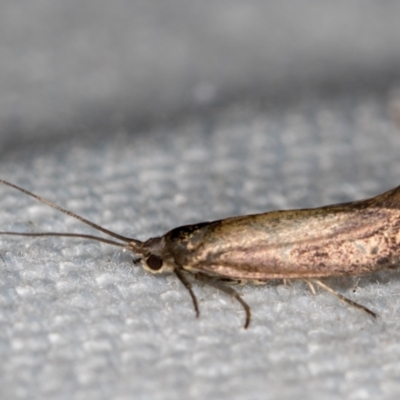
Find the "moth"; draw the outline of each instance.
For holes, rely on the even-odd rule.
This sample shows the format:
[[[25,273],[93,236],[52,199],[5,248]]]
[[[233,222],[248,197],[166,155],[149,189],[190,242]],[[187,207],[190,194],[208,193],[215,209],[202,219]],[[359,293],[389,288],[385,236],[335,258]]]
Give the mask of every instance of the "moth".
[[[1,183],[17,190],[117,240],[92,235],[73,233],[42,232],[36,233],[0,232],[1,235],[10,235],[35,237],[44,236],[57,236],[93,240],[124,248],[135,254],[144,269],[153,274],[167,273],[175,274],[191,296],[196,316],[199,317],[199,307],[189,276],[233,296],[242,306],[246,315],[244,329],[249,326],[251,318],[250,307],[230,284],[239,282],[262,283],[272,280],[284,280],[299,279],[305,281],[314,294],[316,285],[335,295],[344,302],[362,310],[376,318],[375,313],[366,307],[347,298],[322,282],[323,278],[361,275],[398,267],[400,260],[400,186],[375,197],[363,200],[309,209],[275,211],[259,214],[241,216],[177,227],[160,236],[143,241],[123,236],[102,227],[31,192],[4,180],[0,180]]]

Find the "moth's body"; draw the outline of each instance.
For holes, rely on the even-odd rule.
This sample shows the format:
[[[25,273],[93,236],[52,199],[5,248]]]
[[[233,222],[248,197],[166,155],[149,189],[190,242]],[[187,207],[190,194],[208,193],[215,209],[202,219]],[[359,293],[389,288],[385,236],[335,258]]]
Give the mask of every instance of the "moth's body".
[[[24,236],[60,236],[79,237],[99,241],[126,248],[139,255],[144,269],[152,273],[174,273],[189,291],[198,315],[198,304],[189,282],[185,276],[189,274],[232,295],[242,304],[246,312],[246,328],[250,321],[250,308],[234,290],[216,281],[222,280],[262,282],[274,279],[302,279],[311,285],[316,284],[335,294],[342,300],[375,316],[373,312],[335,292],[317,279],[325,277],[359,275],[400,266],[400,187],[370,199],[312,209],[276,211],[178,227],[161,236],[143,242],[116,234],[9,182],[0,180],[4,184],[12,187],[125,243],[118,242],[90,235],[62,233],[27,233],[5,232],[0,233]]]
[[[163,266],[158,270],[151,272],[171,272],[176,268],[234,280],[265,281],[273,279],[316,278],[339,276],[359,275],[399,266],[400,258],[400,210],[394,206],[392,197],[400,195],[400,189],[398,188],[372,199],[363,201],[312,209],[277,211],[260,214],[228,218],[223,220],[179,227],[167,232],[163,237],[153,238],[143,244],[151,253],[163,260]],[[145,257],[142,262],[148,270]]]

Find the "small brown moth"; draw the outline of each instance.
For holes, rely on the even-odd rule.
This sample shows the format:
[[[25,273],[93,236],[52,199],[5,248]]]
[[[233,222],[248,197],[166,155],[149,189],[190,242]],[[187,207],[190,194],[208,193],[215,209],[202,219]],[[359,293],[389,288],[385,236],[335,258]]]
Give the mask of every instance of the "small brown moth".
[[[187,275],[191,274],[194,278],[233,296],[243,307],[246,313],[245,328],[249,327],[251,316],[250,307],[228,283],[246,282],[261,283],[271,280],[301,279],[305,281],[315,294],[315,284],[335,295],[341,300],[376,317],[375,312],[345,297],[319,280],[323,278],[366,274],[385,269],[398,268],[400,261],[400,186],[370,199],[327,206],[319,208],[269,212],[177,227],[161,236],[142,241],[117,234],[24,189],[1,179],[2,184],[9,186],[118,240],[123,243],[97,236],[71,233],[34,233],[0,232],[3,235],[32,236],[57,236],[90,239],[125,248],[138,255],[143,268],[152,273],[174,273],[188,291],[192,299],[196,316],[200,316],[198,303]]]

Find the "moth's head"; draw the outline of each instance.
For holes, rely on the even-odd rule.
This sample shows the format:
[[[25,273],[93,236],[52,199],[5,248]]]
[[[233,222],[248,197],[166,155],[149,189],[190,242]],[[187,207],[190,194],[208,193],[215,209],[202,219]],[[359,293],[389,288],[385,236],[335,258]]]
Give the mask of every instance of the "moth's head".
[[[166,250],[165,241],[165,237],[154,237],[156,238],[151,238],[141,244],[140,249],[136,247],[132,251],[140,253],[140,262],[143,268],[147,271],[154,274],[160,273],[171,272],[174,270],[175,266]]]

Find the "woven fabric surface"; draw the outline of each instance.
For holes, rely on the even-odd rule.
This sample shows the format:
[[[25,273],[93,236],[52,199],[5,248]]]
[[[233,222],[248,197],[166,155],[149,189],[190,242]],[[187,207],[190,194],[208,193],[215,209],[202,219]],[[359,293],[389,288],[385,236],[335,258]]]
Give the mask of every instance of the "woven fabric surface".
[[[285,71],[272,62],[270,74],[261,67],[265,59],[255,57],[253,70],[246,56],[231,69],[230,44],[243,37],[258,14],[257,7],[232,10],[223,26],[221,16],[199,6],[200,11],[224,31],[192,30],[190,26],[179,27],[203,43],[198,54],[220,57],[222,72],[207,69],[207,62],[198,66],[199,71],[162,63],[162,53],[158,58],[160,74],[141,76],[147,65],[129,75],[133,64],[125,63],[117,79],[102,80],[101,63],[86,64],[86,59],[65,56],[76,70],[69,77],[80,77],[72,82],[50,73],[70,69],[41,63],[47,57],[40,46],[45,35],[47,49],[70,49],[72,54],[81,49],[91,61],[88,42],[75,40],[76,47],[67,47],[72,33],[84,39],[88,31],[51,25],[50,32],[64,31],[65,35],[51,37],[39,21],[71,19],[71,9],[48,8],[45,0],[39,14],[31,13],[37,20],[38,44],[32,35],[16,37],[21,52],[38,67],[24,76],[26,65],[7,57],[9,68],[0,77],[4,90],[2,98],[9,108],[1,110],[0,178],[11,181],[116,232],[144,240],[181,225],[279,209],[314,207],[370,197],[400,184],[400,136],[394,77],[380,84],[359,81],[358,66],[373,79],[394,69],[399,55],[389,39],[399,25],[386,23],[366,49],[342,18],[341,8],[311,10],[315,2],[305,2],[310,20],[330,14],[330,29],[311,46],[305,23],[293,16],[293,22],[304,35],[296,39],[308,56],[295,69],[295,49],[285,49],[289,61]],[[238,303],[216,289],[194,283],[202,314],[196,319],[189,294],[174,275],[153,276],[132,263],[133,255],[119,248],[80,239],[4,237],[0,241],[0,398],[5,399],[220,399],[398,399],[400,394],[400,275],[395,271],[367,277],[329,280],[332,287],[380,315],[376,320],[321,290],[314,296],[303,282],[272,282],[262,286],[245,285],[236,288],[252,308],[252,324],[243,330],[244,312]],[[0,186],[0,229],[24,232],[68,232],[95,233],[90,228],[10,188]],[[142,10],[148,30],[139,31],[160,37],[169,24],[162,17],[164,11]],[[368,21],[394,15],[388,7],[375,14],[372,6],[356,1],[352,13]],[[112,11],[124,16],[125,3],[117,2],[113,10],[99,6],[99,15],[116,27]],[[183,60],[178,45],[184,35],[171,35],[170,60]],[[324,43],[339,51],[342,61],[332,65],[324,57]],[[299,94],[277,89],[286,76],[303,88]],[[98,56],[115,48],[95,31]],[[18,21],[30,20],[10,3],[6,11]],[[142,77],[149,85],[134,95],[126,94]],[[258,81],[280,95],[253,93]],[[343,76],[349,86],[336,91],[326,89]],[[200,33],[225,39],[217,50]],[[169,103],[167,118],[152,119],[155,98],[158,114]],[[79,8],[80,26],[93,17],[90,10]],[[340,39],[335,21],[342,21],[349,42]],[[245,101],[227,96],[248,87]],[[23,76],[35,86],[16,85]],[[354,44],[358,65],[348,53]],[[171,87],[175,89],[172,103],[167,102]],[[313,90],[305,91],[306,82],[314,82]],[[25,40],[33,46],[30,52],[22,46]],[[180,5],[170,1],[171,10],[180,10]],[[270,38],[269,49],[281,42]],[[91,91],[79,86],[79,82],[86,82]],[[340,67],[340,71],[330,80],[333,70]],[[386,43],[387,47],[374,47],[374,43]],[[245,50],[250,40],[239,43]],[[254,46],[263,49],[261,38]],[[113,123],[100,125],[109,117]],[[277,15],[286,11],[276,6]],[[221,91],[223,97],[212,106]],[[320,91],[320,81],[328,82]],[[106,73],[115,70],[107,64]],[[222,86],[205,79],[211,77]],[[7,38],[13,37],[10,25]]]

